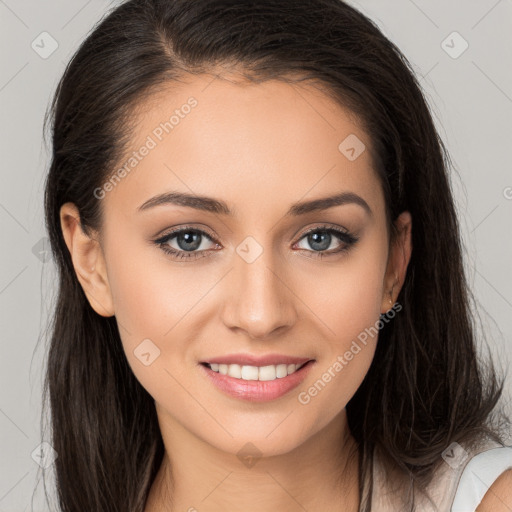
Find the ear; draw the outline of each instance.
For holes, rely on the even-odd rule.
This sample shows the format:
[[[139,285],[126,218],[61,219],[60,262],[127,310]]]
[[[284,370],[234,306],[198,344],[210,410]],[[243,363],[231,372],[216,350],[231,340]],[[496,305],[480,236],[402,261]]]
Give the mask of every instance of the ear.
[[[113,302],[107,274],[105,261],[99,241],[95,238],[88,235],[82,230],[79,211],[73,203],[67,202],[60,208],[60,220],[64,238],[70,254],[77,277],[93,309],[100,315],[105,317],[114,316]]]
[[[396,300],[404,282],[412,251],[412,217],[408,211],[403,211],[394,222],[397,230],[397,235],[390,245],[386,273],[384,279],[381,311],[382,315],[391,309]]]

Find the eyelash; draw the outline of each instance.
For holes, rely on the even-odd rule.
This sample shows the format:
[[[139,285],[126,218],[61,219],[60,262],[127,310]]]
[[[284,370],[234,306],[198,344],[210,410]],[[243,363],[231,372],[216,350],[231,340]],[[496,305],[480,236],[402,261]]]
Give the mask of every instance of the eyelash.
[[[332,234],[336,235],[345,245],[339,249],[328,251],[315,251],[304,249],[298,249],[300,250],[314,253],[313,258],[323,258],[334,255],[347,252],[360,238],[342,229],[332,227],[327,225],[323,225],[312,228],[303,233],[297,243],[312,233],[318,232]],[[169,248],[168,242],[181,233],[186,232],[192,232],[198,234],[204,235],[213,242],[217,243],[211,234],[200,229],[186,226],[175,230],[165,235],[153,242],[158,246],[167,254],[179,259],[196,259],[209,256],[199,256],[199,254],[207,252],[207,250],[197,251],[185,251]]]

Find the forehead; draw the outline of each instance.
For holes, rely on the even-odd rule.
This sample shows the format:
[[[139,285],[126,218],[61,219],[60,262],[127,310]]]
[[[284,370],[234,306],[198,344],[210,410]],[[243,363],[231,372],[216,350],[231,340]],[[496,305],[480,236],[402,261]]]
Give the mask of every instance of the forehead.
[[[256,215],[261,214],[261,206],[281,205],[285,208],[301,199],[311,199],[346,190],[362,195],[377,208],[383,206],[370,152],[371,142],[354,115],[310,83],[292,84],[277,80],[255,83],[232,76],[221,77],[206,74],[186,78],[186,81],[169,83],[139,103],[133,115],[134,128],[126,154],[114,170],[124,169],[123,177],[111,187],[103,206],[107,209],[124,209],[132,214],[149,197],[170,190],[222,198],[236,212],[251,211]]]

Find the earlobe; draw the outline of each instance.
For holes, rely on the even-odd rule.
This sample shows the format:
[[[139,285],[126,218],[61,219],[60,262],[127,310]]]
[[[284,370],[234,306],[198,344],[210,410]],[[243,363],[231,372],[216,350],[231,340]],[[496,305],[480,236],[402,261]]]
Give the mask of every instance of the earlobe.
[[[396,300],[404,282],[408,266],[412,252],[412,217],[408,211],[404,211],[398,217],[395,222],[397,233],[396,238],[391,246],[388,258],[388,263],[385,277],[381,309],[381,313],[383,314],[390,310]]]
[[[107,275],[104,255],[98,240],[83,232],[80,222],[80,215],[75,205],[69,202],[62,205],[60,212],[61,227],[64,239],[69,251],[77,277],[92,308],[101,316],[109,317],[114,315],[113,301]]]

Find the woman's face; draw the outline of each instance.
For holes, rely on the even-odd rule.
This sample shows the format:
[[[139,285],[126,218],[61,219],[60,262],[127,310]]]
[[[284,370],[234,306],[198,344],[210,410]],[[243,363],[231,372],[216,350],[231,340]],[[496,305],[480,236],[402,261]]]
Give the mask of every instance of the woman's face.
[[[380,313],[391,309],[389,290],[393,287],[393,303],[398,294],[408,257],[407,251],[389,252],[383,193],[370,158],[369,139],[347,112],[314,88],[269,81],[256,85],[201,75],[185,85],[173,86],[141,103],[128,156],[116,166],[117,178],[94,192],[104,210],[104,222],[94,271],[83,268],[80,280],[97,313],[116,316],[126,356],[134,374],[155,401],[161,421],[178,425],[207,443],[234,454],[248,441],[267,454],[285,453],[305,442],[339,415],[364,378],[374,354],[376,337],[367,333],[378,324]],[[203,364],[214,360],[227,363],[246,357],[269,356],[266,361],[239,360],[247,369],[227,366],[232,377],[215,373]],[[291,376],[271,378],[293,369],[282,357],[311,362]],[[163,194],[180,194],[202,198],[166,202]],[[338,201],[314,202],[338,195]],[[256,375],[271,379],[254,382]],[[166,236],[180,228],[182,234]]]

